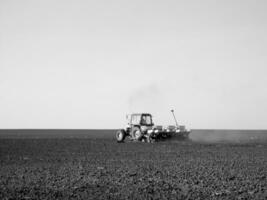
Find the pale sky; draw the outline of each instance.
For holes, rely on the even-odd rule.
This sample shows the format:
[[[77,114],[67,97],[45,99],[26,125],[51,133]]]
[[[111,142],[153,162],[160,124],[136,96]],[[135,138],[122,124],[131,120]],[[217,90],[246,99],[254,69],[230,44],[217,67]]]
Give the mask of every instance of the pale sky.
[[[125,114],[133,112],[150,112],[155,116],[154,121],[158,124],[173,124],[170,109],[174,109],[179,123],[184,124],[191,128],[246,129],[267,129],[267,10],[267,1],[263,0],[171,0],[158,1],[154,0],[117,1],[113,0],[78,1],[61,0],[25,1],[0,0],[0,128],[123,128],[126,123]]]

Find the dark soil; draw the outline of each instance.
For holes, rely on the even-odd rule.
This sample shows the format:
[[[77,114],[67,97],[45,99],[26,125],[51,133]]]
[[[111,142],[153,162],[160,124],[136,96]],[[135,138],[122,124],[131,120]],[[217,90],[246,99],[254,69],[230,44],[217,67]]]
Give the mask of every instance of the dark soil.
[[[150,144],[146,143],[125,143],[119,144],[110,139],[80,139],[76,138],[60,139],[53,138],[47,139],[26,139],[0,139],[0,199],[267,199],[267,143],[213,143],[175,142],[167,141]]]

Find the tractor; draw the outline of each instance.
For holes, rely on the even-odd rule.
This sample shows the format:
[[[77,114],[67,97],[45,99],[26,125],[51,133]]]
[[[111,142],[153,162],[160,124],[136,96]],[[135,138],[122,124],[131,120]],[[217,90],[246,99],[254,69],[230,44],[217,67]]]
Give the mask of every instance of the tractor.
[[[129,137],[130,140],[137,141],[145,141],[150,142],[158,136],[160,131],[161,131],[160,127],[155,127],[153,122],[152,119],[152,115],[148,113],[133,113],[135,114],[127,115],[126,117],[128,121],[127,127],[118,131],[117,130],[116,136],[117,142],[123,142],[126,137]]]
[[[116,132],[116,139],[118,143],[122,142],[126,139],[124,138],[128,138],[133,141],[153,142],[160,139],[165,139],[170,138],[176,136],[178,136],[178,138],[188,138],[190,131],[185,128],[185,126],[179,126],[176,120],[173,110],[170,111],[172,112],[176,125],[177,126],[168,126],[164,128],[163,126],[158,126],[160,125],[155,126],[152,119],[152,115],[148,113],[137,113],[131,114],[126,116],[128,123],[125,129],[121,129]]]

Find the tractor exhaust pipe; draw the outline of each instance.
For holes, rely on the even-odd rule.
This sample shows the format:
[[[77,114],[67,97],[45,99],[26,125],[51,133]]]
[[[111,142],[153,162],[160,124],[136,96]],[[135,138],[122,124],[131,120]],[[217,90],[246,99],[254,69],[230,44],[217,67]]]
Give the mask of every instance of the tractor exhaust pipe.
[[[176,125],[176,127],[179,127],[174,113],[174,112],[173,108],[171,111],[175,121]]]

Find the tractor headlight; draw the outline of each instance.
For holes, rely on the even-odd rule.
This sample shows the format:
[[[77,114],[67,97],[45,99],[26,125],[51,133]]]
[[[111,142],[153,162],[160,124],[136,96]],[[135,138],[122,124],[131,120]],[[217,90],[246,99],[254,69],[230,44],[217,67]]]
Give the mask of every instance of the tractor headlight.
[[[178,129],[175,131],[178,133],[181,131]]]
[[[155,133],[158,133],[159,131],[160,130],[155,130]]]

